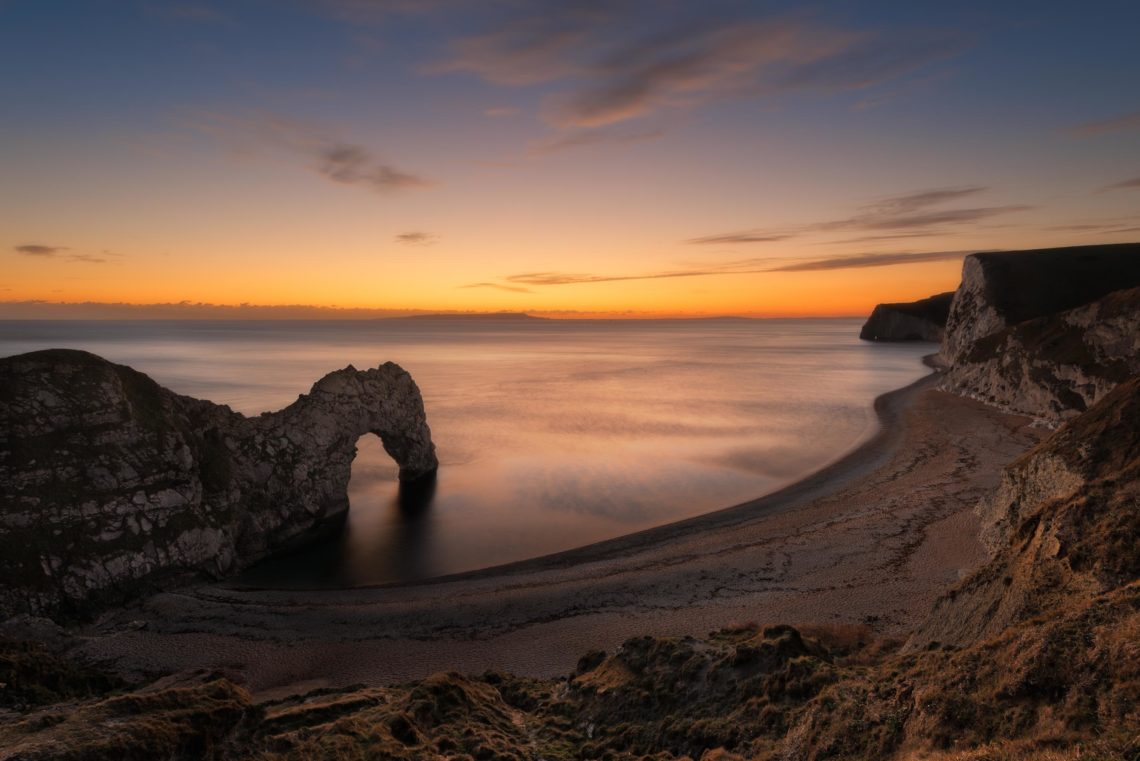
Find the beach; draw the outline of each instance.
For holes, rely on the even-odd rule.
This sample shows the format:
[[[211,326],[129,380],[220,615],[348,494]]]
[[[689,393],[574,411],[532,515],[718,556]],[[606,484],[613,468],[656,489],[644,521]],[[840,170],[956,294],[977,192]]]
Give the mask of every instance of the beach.
[[[360,683],[378,685],[417,679],[442,670],[470,673],[498,670],[547,678],[571,672],[580,656],[592,649],[612,651],[629,637],[703,635],[716,628],[747,622],[866,625],[883,636],[904,637],[940,593],[985,559],[973,509],[979,497],[996,485],[1000,468],[1045,435],[1026,418],[1004,414],[974,401],[936,390],[937,373],[876,399],[879,433],[837,462],[780,491],[734,507],[570,551],[500,567],[417,583],[336,590],[271,590],[218,582],[159,593],[77,630],[74,649],[131,676],[202,668],[221,671],[261,696]]]

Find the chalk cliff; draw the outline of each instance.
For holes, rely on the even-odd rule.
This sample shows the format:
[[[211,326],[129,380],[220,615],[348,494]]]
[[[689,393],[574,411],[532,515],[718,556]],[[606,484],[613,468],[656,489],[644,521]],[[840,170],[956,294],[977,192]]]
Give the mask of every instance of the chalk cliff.
[[[993,253],[977,253],[966,257],[963,264],[962,279],[950,306],[942,352],[944,360],[952,366],[967,354],[976,341],[1019,323],[1068,310],[1097,300],[1114,291],[1140,286],[1140,243],[1086,246]]]
[[[1015,413],[1031,416],[1053,427],[1083,412],[1118,384],[1140,370],[1140,243],[974,254],[964,258],[962,280],[951,301],[939,358],[946,371],[942,389],[970,396]]]
[[[432,476],[437,462],[419,390],[410,376],[393,362],[361,372],[349,367],[326,375],[294,403],[281,411],[248,418],[222,405],[175,394],[135,370],[81,351],[49,350],[0,359],[0,483],[5,484],[0,500],[0,618],[20,612],[79,617],[147,591],[194,577],[218,578],[231,574],[344,515],[348,507],[347,486],[358,437],[375,433],[398,465],[402,482]]]
[[[1036,418],[1054,426],[1080,414],[1106,395],[1118,384],[1140,372],[1140,287],[1112,293],[1092,303],[1055,314],[1025,321],[980,338],[959,353],[956,360],[948,369],[942,383],[943,389],[974,397],[1012,412]]]
[[[946,292],[910,303],[889,303],[877,305],[860,332],[860,339],[875,341],[918,341],[941,342],[954,292]]]

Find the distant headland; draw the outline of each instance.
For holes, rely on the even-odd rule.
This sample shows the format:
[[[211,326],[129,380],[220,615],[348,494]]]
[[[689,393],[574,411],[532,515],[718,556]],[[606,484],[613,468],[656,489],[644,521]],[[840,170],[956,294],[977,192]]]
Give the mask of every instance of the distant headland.
[[[409,315],[378,319],[389,319],[419,321],[483,321],[504,322],[549,321],[550,318],[537,316],[522,312],[505,312],[475,313],[451,313],[447,312]]]

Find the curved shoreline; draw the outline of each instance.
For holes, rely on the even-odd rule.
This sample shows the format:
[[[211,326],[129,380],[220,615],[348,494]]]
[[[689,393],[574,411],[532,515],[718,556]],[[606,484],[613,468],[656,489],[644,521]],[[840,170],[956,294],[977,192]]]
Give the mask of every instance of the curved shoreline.
[[[364,683],[378,685],[419,678],[441,669],[475,673],[493,669],[542,678],[570,672],[580,654],[593,649],[612,650],[627,638],[649,633],[661,636],[701,635],[723,626],[747,621],[868,625],[887,636],[903,636],[923,617],[939,593],[984,559],[972,506],[997,483],[1000,468],[1044,435],[1027,421],[935,389],[936,374],[875,400],[882,428],[864,444],[811,476],[765,497],[701,516],[554,555],[415,584],[323,590],[252,589],[213,584],[158,594],[76,632],[75,649],[130,675],[217,667],[238,675],[255,692]]]
[[[420,579],[339,587],[283,587],[243,583],[238,579],[219,581],[217,587],[253,592],[281,591],[314,593],[346,590],[389,589],[424,586],[569,567],[583,563],[602,560],[669,541],[690,533],[728,526],[757,517],[759,513],[786,510],[805,500],[822,497],[863,475],[887,457],[902,434],[902,413],[915,395],[924,389],[934,387],[940,375],[929,354],[922,362],[934,371],[902,387],[877,396],[872,403],[878,429],[869,437],[852,447],[833,461],[793,482],[761,496],[704,513],[576,547],[520,560]]]

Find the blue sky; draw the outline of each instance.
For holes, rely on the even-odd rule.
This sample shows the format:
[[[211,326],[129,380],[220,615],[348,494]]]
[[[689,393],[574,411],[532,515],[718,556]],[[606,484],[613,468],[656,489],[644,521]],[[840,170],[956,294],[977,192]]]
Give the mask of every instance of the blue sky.
[[[890,298],[951,286],[963,251],[1140,239],[1140,3],[591,2],[314,0],[208,2],[0,0],[0,155],[7,175],[0,197],[7,260],[0,300],[334,304],[383,309],[527,309],[550,312],[605,311],[793,313],[806,299],[821,314],[860,308],[841,292],[875,275]]]

